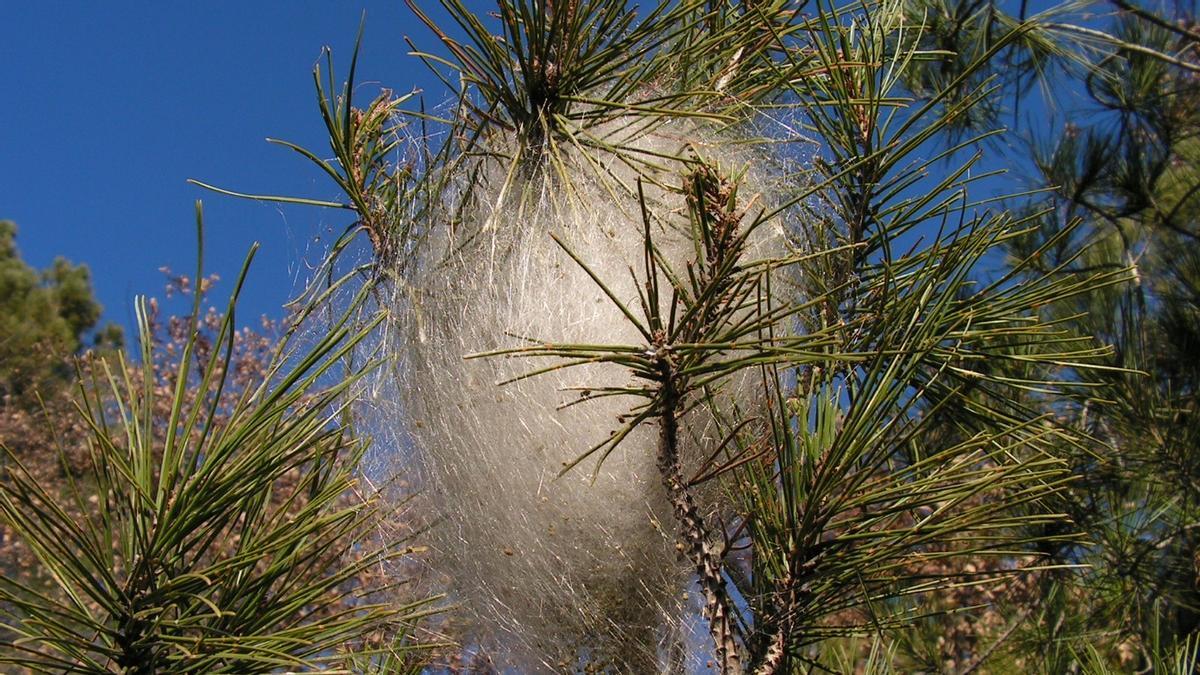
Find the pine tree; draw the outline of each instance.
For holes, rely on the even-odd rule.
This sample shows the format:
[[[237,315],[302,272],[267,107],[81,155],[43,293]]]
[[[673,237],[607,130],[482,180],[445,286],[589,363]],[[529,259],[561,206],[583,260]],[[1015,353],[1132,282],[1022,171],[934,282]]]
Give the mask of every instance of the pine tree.
[[[977,2],[948,29],[925,9],[899,2],[796,8],[784,2],[661,2],[639,13],[616,0],[559,3],[501,0],[494,15],[479,16],[458,0],[443,1],[453,32],[411,5],[442,43],[445,55],[418,54],[455,89],[453,107],[441,118],[385,94],[363,109],[353,107],[353,73],[343,89],[317,76],[333,159],[298,149],[337,181],[347,202],[256,196],[351,210],[373,245],[396,364],[390,382],[418,460],[449,509],[451,590],[466,600],[469,644],[524,668],[680,666],[682,644],[671,629],[688,611],[660,604],[659,647],[632,642],[619,606],[647,603],[635,586],[613,599],[602,572],[590,578],[540,530],[537,502],[516,495],[560,488],[580,495],[616,480],[636,481],[684,562],[666,566],[691,575],[711,640],[711,661],[723,672],[785,672],[899,664],[892,642],[966,590],[1026,583],[1087,539],[1068,511],[1075,458],[1092,440],[1060,410],[1079,399],[1109,362],[1110,349],[1044,309],[1093,298],[1129,280],[1123,264],[1063,274],[1054,257],[1082,255],[1073,227],[1031,245],[1044,215],[970,197],[981,146],[996,133],[996,94],[1024,90],[1024,75],[996,86],[989,76],[1003,62],[1035,69],[1048,61],[1086,66],[1092,53],[1129,42],[1046,15],[1012,18]],[[552,464],[526,434],[560,422],[541,380],[565,408],[606,411],[566,430],[566,460]],[[535,625],[566,602],[565,614],[586,617],[577,633]],[[582,297],[601,322],[563,321]],[[989,282],[983,274],[1001,252],[1013,255],[1008,270]],[[555,565],[573,594],[538,576],[538,565]],[[961,35],[981,38],[950,54],[940,40]],[[404,140],[432,126],[441,142]],[[654,547],[634,537],[605,547]],[[857,650],[851,637],[875,641],[868,651]],[[564,334],[591,325],[581,341]],[[649,461],[658,486],[643,481]]]
[[[47,457],[28,457],[25,439],[0,437],[0,513],[6,558],[0,584],[0,665],[19,672],[146,673],[243,673],[340,668],[361,672],[412,672],[418,667],[412,642],[416,622],[427,613],[425,598],[404,600],[390,591],[395,562],[416,550],[398,529],[392,507],[362,478],[359,465],[369,443],[345,413],[363,378],[377,362],[347,363],[342,358],[369,335],[374,323],[356,324],[364,290],[335,311],[321,299],[337,287],[314,286],[283,325],[279,341],[264,341],[236,324],[235,307],[254,251],[250,252],[223,312],[202,309],[207,282],[198,262],[190,315],[161,326],[156,302],[138,299],[139,352],[134,359],[121,352],[92,353],[77,363],[72,406],[54,406],[38,423],[49,425],[63,472],[47,471]],[[72,317],[70,302],[63,302],[63,316]],[[161,333],[174,336],[164,350]]]

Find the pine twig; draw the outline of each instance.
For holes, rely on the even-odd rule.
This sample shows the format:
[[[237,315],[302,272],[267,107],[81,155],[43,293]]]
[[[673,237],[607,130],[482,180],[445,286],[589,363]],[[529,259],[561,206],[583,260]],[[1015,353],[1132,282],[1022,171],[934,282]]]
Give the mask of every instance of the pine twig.
[[[705,599],[705,615],[709,622],[717,658],[722,673],[742,673],[742,660],[730,609],[728,595],[720,561],[709,541],[708,529],[683,478],[678,451],[678,415],[682,396],[676,388],[676,376],[668,349],[659,343],[659,367],[663,378],[660,394],[662,404],[660,440],[657,459],[657,467],[673,507],[679,527],[680,544],[695,566]],[[655,340],[664,338],[660,333]]]

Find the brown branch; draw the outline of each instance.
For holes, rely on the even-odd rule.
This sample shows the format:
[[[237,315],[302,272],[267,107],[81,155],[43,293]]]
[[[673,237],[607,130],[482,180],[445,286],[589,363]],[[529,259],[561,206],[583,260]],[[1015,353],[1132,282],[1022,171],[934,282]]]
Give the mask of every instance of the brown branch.
[[[809,555],[803,556],[794,550],[788,559],[792,561],[790,570],[780,584],[786,597],[782,611],[776,613],[777,621],[776,629],[767,642],[767,648],[758,666],[754,671],[755,675],[772,675],[783,671],[788,641],[796,626],[796,617],[803,603],[811,599],[811,575],[819,563],[830,550],[828,542],[809,550]],[[797,566],[794,562],[802,557],[806,557],[805,561]]]
[[[742,662],[721,563],[709,540],[708,529],[683,478],[678,453],[678,413],[681,406],[681,394],[676,388],[676,375],[668,353],[660,346],[660,368],[662,372],[661,405],[661,432],[656,465],[671,502],[679,528],[680,545],[694,565],[705,600],[705,616],[709,621],[720,672],[730,674],[742,674]]]
[[[769,641],[761,663],[755,670],[755,675],[773,675],[781,670],[786,654],[787,639],[792,630],[793,619],[797,602],[796,594],[792,588],[794,584],[790,575],[784,581],[783,586],[788,589],[789,598],[779,625]]]
[[[1138,17],[1148,22],[1172,32],[1193,42],[1200,41],[1200,35],[1192,31],[1177,25],[1153,13],[1124,0],[1112,0],[1113,4],[1120,9]]]

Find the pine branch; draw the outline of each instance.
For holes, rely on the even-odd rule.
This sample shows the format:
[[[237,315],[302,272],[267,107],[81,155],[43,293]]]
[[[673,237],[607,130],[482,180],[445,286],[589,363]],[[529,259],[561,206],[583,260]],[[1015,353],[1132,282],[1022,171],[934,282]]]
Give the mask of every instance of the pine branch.
[[[677,375],[667,349],[660,349],[659,365],[663,379],[661,387],[660,438],[657,459],[657,467],[673,507],[679,530],[680,546],[694,565],[705,600],[705,615],[710,622],[710,631],[722,673],[742,673],[742,659],[730,608],[729,597],[722,571],[722,561],[710,542],[710,534],[703,518],[683,478],[679,458],[678,417],[682,402],[680,394],[675,387]]]

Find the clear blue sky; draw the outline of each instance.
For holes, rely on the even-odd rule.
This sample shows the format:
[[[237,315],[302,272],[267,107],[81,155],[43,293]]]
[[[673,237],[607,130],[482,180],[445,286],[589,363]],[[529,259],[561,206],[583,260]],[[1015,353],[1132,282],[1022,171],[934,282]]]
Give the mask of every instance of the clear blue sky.
[[[262,244],[242,306],[243,318],[274,314],[307,274],[301,260],[316,257],[332,229],[339,231],[352,220],[350,212],[280,207],[219,196],[185,183],[189,177],[248,192],[336,198],[333,187],[296,154],[265,142],[267,136],[287,139],[328,154],[310,75],[323,45],[330,45],[343,75],[363,10],[367,12],[365,41],[359,67],[360,96],[369,101],[381,84],[400,92],[423,87],[432,103],[444,100],[444,94],[403,40],[407,34],[423,48],[435,48],[434,39],[400,1],[148,2],[0,2],[0,205],[0,219],[13,219],[19,226],[18,244],[26,260],[40,269],[60,255],[89,265],[107,318],[129,326],[135,294],[162,295],[161,265],[190,273],[195,261],[193,203],[198,198],[205,200],[208,270],[222,275],[215,297],[223,299],[248,247],[256,240]]]
[[[26,259],[40,269],[60,255],[89,265],[107,318],[131,327],[135,294],[162,295],[161,265],[190,274],[195,264],[193,201],[205,200],[207,231],[207,269],[222,276],[214,300],[222,301],[251,242],[262,243],[241,307],[244,322],[262,314],[273,315],[309,275],[303,259],[317,260],[326,242],[352,220],[350,212],[261,204],[213,194],[186,183],[189,177],[245,192],[339,198],[329,181],[297,154],[265,142],[267,136],[286,139],[327,155],[323,126],[316,105],[310,72],[325,44],[333,47],[341,78],[348,63],[360,18],[366,10],[366,30],[359,71],[359,101],[370,100],[382,85],[399,92],[422,88],[431,106],[447,99],[441,85],[409,51],[406,34],[425,50],[440,51],[435,39],[400,0],[281,0],[250,2],[25,2],[0,0],[0,188],[0,218],[18,222],[18,243]],[[1032,95],[1022,108],[1026,117],[1043,118],[1047,110]],[[435,19],[443,18],[435,0],[418,0]],[[467,0],[482,12],[494,8],[492,0]]]

